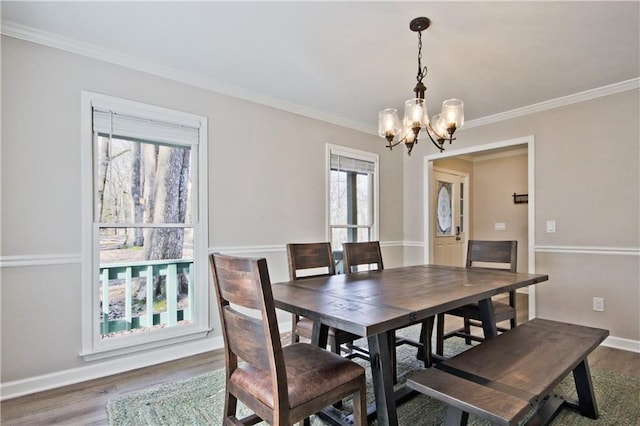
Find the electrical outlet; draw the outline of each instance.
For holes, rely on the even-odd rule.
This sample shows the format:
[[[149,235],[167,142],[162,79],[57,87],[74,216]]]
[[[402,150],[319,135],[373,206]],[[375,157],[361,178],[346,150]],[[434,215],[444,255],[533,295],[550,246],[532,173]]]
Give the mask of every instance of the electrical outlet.
[[[604,311],[604,299],[599,297],[594,297],[593,300],[593,310],[596,311]]]

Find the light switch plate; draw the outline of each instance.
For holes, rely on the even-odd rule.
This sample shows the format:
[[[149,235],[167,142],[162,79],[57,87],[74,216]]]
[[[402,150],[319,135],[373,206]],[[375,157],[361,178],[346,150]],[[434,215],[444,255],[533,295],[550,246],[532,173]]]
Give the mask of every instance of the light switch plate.
[[[496,222],[494,225],[494,230],[499,231],[504,231],[506,228],[506,224],[503,222]]]
[[[547,220],[546,223],[546,232],[549,233],[556,233],[556,221],[554,220]]]

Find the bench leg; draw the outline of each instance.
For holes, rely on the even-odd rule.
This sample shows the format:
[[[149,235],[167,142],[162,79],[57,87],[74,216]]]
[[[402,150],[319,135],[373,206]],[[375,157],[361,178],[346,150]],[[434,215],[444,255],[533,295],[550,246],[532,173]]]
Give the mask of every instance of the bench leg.
[[[444,426],[466,426],[468,421],[469,413],[465,412],[458,408],[449,405],[446,412],[445,417]]]
[[[592,419],[597,419],[599,415],[596,403],[590,371],[586,357],[573,371],[574,379],[578,396],[578,403],[581,414]]]
[[[465,344],[467,345],[471,345],[471,339],[468,337],[471,333],[471,322],[468,317],[467,319],[466,316],[463,321],[464,324],[463,329],[464,327],[465,340]]]

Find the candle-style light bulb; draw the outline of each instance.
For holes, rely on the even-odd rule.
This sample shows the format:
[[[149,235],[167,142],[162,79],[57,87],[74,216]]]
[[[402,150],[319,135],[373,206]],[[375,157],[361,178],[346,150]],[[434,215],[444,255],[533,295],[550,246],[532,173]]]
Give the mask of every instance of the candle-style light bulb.
[[[425,128],[428,121],[428,117],[426,107],[426,105],[423,98],[415,98],[414,99],[410,99],[405,102],[405,113],[403,122],[405,127],[410,127],[416,129]]]
[[[442,115],[446,125],[446,128],[454,131],[462,127],[464,123],[464,108],[463,101],[458,99],[448,99],[443,102],[442,109]]]
[[[400,133],[401,129],[400,123],[396,109],[386,109],[379,112],[379,136],[385,138],[389,143]]]

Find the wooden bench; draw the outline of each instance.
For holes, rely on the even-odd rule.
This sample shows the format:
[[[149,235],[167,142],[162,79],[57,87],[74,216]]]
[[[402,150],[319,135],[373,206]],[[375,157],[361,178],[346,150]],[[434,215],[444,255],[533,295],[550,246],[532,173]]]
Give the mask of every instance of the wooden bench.
[[[533,409],[538,408],[527,424],[548,424],[562,406],[567,405],[577,409],[585,416],[596,419],[598,414],[587,357],[609,334],[608,330],[594,328],[540,319],[534,319],[443,362],[435,367],[415,372],[408,376],[407,387],[449,404],[444,421],[446,425],[463,425],[467,423],[469,413],[499,425],[515,425]],[[553,393],[554,388],[567,376],[572,371],[579,401],[573,401]]]

